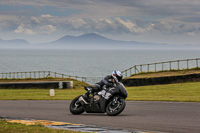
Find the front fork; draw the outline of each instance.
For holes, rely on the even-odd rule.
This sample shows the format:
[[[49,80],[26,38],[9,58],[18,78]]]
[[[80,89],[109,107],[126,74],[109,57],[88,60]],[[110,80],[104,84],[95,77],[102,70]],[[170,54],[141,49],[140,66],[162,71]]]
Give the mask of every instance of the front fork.
[[[119,97],[114,97],[113,102],[113,104],[117,104],[118,102]]]

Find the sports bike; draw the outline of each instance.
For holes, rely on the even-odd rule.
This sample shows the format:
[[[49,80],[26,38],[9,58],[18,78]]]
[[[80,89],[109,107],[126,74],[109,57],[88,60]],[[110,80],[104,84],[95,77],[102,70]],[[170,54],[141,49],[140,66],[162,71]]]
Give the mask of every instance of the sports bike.
[[[86,99],[83,98],[82,95],[79,96],[72,100],[72,101],[69,108],[70,108],[70,112],[75,115],[81,114],[85,112],[88,113],[107,113],[107,115],[111,116],[115,116],[121,113],[124,109],[126,105],[125,99],[127,98],[127,94],[128,95],[124,85],[120,82],[116,82],[114,86],[112,87],[108,87],[104,86],[102,90],[98,92],[96,92],[91,95]],[[89,91],[93,88],[89,86],[86,86],[84,87],[86,91]]]

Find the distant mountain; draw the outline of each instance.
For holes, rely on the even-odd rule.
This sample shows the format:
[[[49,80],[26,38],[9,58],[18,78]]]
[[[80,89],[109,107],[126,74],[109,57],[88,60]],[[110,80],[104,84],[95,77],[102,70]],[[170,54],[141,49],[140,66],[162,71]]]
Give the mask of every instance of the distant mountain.
[[[26,48],[27,48],[31,45],[30,44],[28,41],[21,39],[6,40],[4,40],[0,39],[0,47],[3,48],[23,48],[21,47]]]
[[[73,44],[82,43],[89,44],[93,43],[91,44],[99,43],[97,44],[108,43],[114,43],[115,41],[99,35],[95,33],[88,33],[90,34],[86,34],[76,37],[72,36],[68,36],[68,35],[61,38],[55,41],[51,42],[51,43],[66,44],[70,43]]]
[[[40,44],[30,44],[28,41],[20,39],[10,40],[1,40],[0,38],[0,48],[31,48],[54,49],[143,49],[150,49],[154,50],[159,49],[200,49],[200,46],[188,45],[175,45],[156,43],[145,42],[127,41],[123,41],[110,39],[99,35],[95,33],[90,33],[88,34],[84,34],[80,36],[71,36],[67,35],[62,37],[57,40],[51,42]]]
[[[5,40],[0,39],[0,44],[10,44],[10,45],[14,44],[14,45],[18,44],[22,45],[26,45],[30,44],[28,41],[21,39]]]
[[[90,33],[88,34],[84,34],[80,36],[74,37],[76,36],[65,36],[55,41],[44,44],[43,43],[43,47],[48,47],[46,46],[57,48],[63,47],[61,48],[78,49],[156,49],[160,48],[169,47],[169,45],[167,44],[159,44],[142,42],[130,41],[125,41],[113,40],[99,35],[95,33]]]

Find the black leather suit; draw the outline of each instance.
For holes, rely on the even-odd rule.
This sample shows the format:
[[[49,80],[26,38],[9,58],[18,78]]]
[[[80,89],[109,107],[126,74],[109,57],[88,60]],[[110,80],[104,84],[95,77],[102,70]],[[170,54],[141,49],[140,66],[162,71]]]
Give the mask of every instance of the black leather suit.
[[[94,92],[101,91],[104,85],[106,85],[108,87],[112,87],[113,85],[113,77],[110,75],[107,76],[99,82],[94,85],[94,89],[93,90]]]
[[[98,82],[95,84],[93,89],[85,93],[83,96],[88,97],[89,97],[89,94],[100,91],[102,90],[104,85],[106,85],[106,89],[107,87],[111,87],[114,86],[113,80],[114,78],[110,75],[107,76],[99,82]]]

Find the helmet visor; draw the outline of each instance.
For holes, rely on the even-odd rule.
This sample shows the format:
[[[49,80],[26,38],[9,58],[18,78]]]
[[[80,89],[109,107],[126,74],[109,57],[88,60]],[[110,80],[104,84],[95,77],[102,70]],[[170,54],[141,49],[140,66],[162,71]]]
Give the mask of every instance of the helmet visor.
[[[123,77],[124,76],[118,76],[117,74],[116,78],[117,76],[118,81],[121,81]]]

